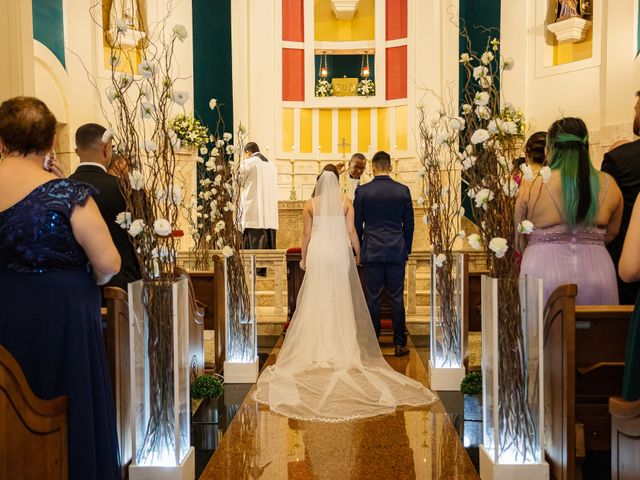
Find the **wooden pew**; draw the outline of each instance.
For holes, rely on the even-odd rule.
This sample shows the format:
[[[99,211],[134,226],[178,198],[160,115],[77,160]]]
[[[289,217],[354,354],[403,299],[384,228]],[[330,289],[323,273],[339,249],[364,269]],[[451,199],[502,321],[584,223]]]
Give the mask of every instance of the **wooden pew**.
[[[31,479],[66,480],[68,475],[67,397],[60,397],[50,400],[43,400],[36,397],[31,390],[19,365],[7,350],[0,346],[0,479],[15,479],[26,478]]]
[[[546,453],[553,477],[559,480],[571,480],[582,477],[581,462],[589,451],[608,450],[610,443],[610,420],[608,410],[608,397],[620,394],[622,389],[622,374],[628,324],[633,306],[575,306],[577,288],[574,284],[560,286],[552,293],[545,307],[544,354],[545,425],[547,425]]]
[[[629,480],[640,479],[640,400],[632,401],[626,401],[619,397],[612,397],[609,401],[609,409],[612,418],[611,475],[612,480]]]

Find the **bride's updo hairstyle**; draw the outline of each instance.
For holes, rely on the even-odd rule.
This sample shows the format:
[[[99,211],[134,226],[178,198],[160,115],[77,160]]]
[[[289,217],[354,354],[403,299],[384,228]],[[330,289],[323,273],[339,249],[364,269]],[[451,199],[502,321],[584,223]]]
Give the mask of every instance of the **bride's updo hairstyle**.
[[[45,103],[35,97],[15,97],[0,103],[0,137],[6,154],[26,156],[30,154],[44,154],[52,148],[57,124],[56,119]]]
[[[567,225],[574,226],[578,224],[589,226],[595,226],[598,206],[599,182],[599,176],[592,164],[589,152],[588,130],[582,119],[569,117],[561,119],[553,123],[548,131],[547,138],[548,157],[551,169],[560,171],[564,215]]]

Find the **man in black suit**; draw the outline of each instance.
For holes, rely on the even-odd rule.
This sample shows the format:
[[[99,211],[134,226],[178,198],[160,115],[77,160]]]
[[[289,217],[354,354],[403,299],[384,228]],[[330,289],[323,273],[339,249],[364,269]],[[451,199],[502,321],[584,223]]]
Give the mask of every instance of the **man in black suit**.
[[[405,265],[411,252],[414,227],[414,216],[411,195],[408,187],[393,180],[389,175],[392,160],[387,152],[379,151],[372,157],[374,180],[357,188],[354,201],[355,215],[355,226],[361,242],[361,262],[364,274],[366,299],[377,336],[380,336],[380,315],[383,292],[386,288],[390,305],[394,334],[395,356],[404,356],[410,352],[406,345],[404,291]]]
[[[140,267],[127,231],[116,224],[116,217],[119,213],[127,211],[125,199],[120,189],[118,178],[107,173],[107,167],[110,163],[112,155],[112,148],[111,141],[102,141],[106,128],[97,124],[86,124],[77,129],[75,137],[76,145],[76,152],[81,163],[76,170],[69,178],[91,184],[100,191],[94,198],[108,227],[115,245],[122,259],[121,270],[106,286],[115,286],[127,290],[127,284],[141,278]]]
[[[612,175],[622,192],[624,201],[624,206],[621,225],[618,235],[607,247],[617,270],[618,264],[621,254],[632,211],[636,198],[640,192],[640,140],[623,144],[605,154],[601,170]],[[640,288],[640,282],[626,283],[618,277],[619,298],[621,304],[635,304],[637,294]],[[633,131],[636,136],[640,136],[640,90],[636,94],[635,115],[633,125]]]

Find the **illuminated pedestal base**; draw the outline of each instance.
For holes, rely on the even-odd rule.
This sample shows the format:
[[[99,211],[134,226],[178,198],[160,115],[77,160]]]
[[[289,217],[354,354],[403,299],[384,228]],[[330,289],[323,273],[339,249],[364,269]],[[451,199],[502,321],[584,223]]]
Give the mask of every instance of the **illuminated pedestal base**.
[[[259,372],[259,362],[257,357],[254,362],[248,363],[231,362],[227,361],[224,362],[224,379],[225,383],[255,383],[257,380]]]
[[[195,450],[191,446],[182,463],[176,466],[160,466],[138,465],[131,465],[129,468],[129,480],[195,480]]]
[[[429,385],[432,390],[441,391],[460,391],[460,385],[465,375],[465,367],[453,368],[437,368],[433,367],[431,361],[429,361]]]
[[[498,464],[494,463],[493,458],[481,444],[479,453],[480,461],[480,476],[482,480],[511,480],[515,479],[522,480],[549,480],[549,465],[545,462],[538,464]]]

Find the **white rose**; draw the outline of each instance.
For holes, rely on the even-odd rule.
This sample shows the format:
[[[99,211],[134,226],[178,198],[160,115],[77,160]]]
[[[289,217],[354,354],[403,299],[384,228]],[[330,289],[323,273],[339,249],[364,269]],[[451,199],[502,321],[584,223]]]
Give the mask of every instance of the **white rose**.
[[[228,155],[232,155],[235,151],[235,147],[232,145],[228,145],[226,148],[226,152]]]
[[[135,237],[139,235],[143,230],[145,226],[145,225],[144,221],[140,219],[135,219],[131,224],[128,230],[128,233],[133,237]]]
[[[185,91],[173,91],[172,94],[172,101],[181,106],[184,106],[187,101],[189,98],[189,93]]]
[[[461,165],[463,170],[467,170],[475,165],[477,158],[468,154],[466,152],[462,155],[462,159]]]
[[[488,89],[491,87],[492,83],[492,77],[490,76],[485,76],[478,79],[478,80],[480,87],[484,89]]]
[[[465,120],[461,117],[452,117],[449,121],[449,128],[453,130],[457,130],[462,131],[465,127]]]
[[[168,133],[169,139],[171,144],[174,149],[179,149],[181,145],[181,141],[178,137],[177,133],[173,130],[169,128]]]
[[[211,171],[215,169],[216,167],[215,161],[212,158],[205,163],[206,171]]]
[[[487,65],[495,58],[492,52],[487,51],[483,53],[480,60],[482,64]]]
[[[541,169],[539,173],[542,178],[543,183],[548,183],[551,177],[551,172],[552,174],[550,167],[546,166]]]
[[[523,179],[531,183],[534,179],[533,171],[529,165],[525,163],[523,163],[520,167],[521,172],[522,171],[523,175]]]
[[[423,205],[425,203],[425,199],[422,197],[421,197],[417,199],[417,204],[419,205]]]
[[[469,54],[467,53],[462,53],[460,57],[460,63],[467,64],[471,61],[471,58]]]
[[[510,179],[509,182],[504,184],[503,186],[503,190],[506,195],[510,197],[515,197],[518,193],[518,186],[514,179]]]
[[[497,258],[503,258],[505,255],[509,247],[508,246],[506,238],[496,237],[492,238],[489,244],[489,249],[493,251]]]
[[[129,179],[131,186],[132,190],[141,190],[144,186],[144,177],[142,173],[138,170],[133,170],[133,171],[129,173]]]
[[[220,139],[216,142],[216,146],[219,148],[225,147],[224,146],[225,144],[224,140]]]
[[[488,107],[484,105],[477,106],[475,114],[479,119],[484,120],[489,120],[491,117],[491,113]]]
[[[492,191],[486,188],[484,188],[477,192],[474,199],[476,207],[479,208],[481,207],[486,210],[488,202],[494,199],[495,195]]]
[[[480,241],[480,237],[479,235],[474,233],[475,234],[472,234],[467,237],[469,244],[472,248],[476,250],[480,250],[482,247]]]
[[[232,134],[227,132],[226,131],[223,135],[223,139],[227,142],[229,142],[232,138]]]
[[[215,157],[217,157],[219,155],[219,151],[217,147],[213,147],[210,152],[210,156]]]
[[[215,98],[211,98],[209,104],[210,109],[213,110],[216,108],[217,104],[217,100]]]
[[[178,24],[173,27],[172,31],[175,36],[178,40],[183,41],[188,37],[188,33],[186,28],[182,25]]]
[[[152,78],[155,74],[156,70],[156,66],[150,62],[146,60],[142,60],[142,61],[138,66],[138,70],[141,76],[148,79]]]
[[[154,231],[157,235],[162,236],[168,236],[172,231],[171,225],[170,225],[169,221],[163,218],[160,218],[155,220],[153,225]]]
[[[206,155],[208,152],[207,147],[204,147],[204,146],[200,148],[199,153],[202,155]]]
[[[468,115],[473,109],[473,107],[471,105],[467,104],[463,104],[462,107],[462,113],[466,115]]]
[[[446,260],[446,255],[442,253],[441,253],[437,255],[434,260],[435,265],[437,268],[441,268]]]
[[[113,138],[114,134],[112,130],[110,129],[106,129],[102,136],[101,140],[103,144],[106,144],[111,142]]]
[[[518,229],[519,233],[527,235],[531,234],[534,229],[534,225],[531,221],[527,220],[523,220],[518,226]]]
[[[222,248],[222,253],[225,258],[228,258],[232,256],[234,252],[233,248],[227,245]]]
[[[518,128],[515,122],[509,121],[503,123],[503,130],[507,133],[511,135],[516,135],[518,132]]]
[[[468,188],[467,194],[469,198],[474,199],[479,189],[478,187]]]
[[[223,230],[225,229],[225,222],[222,220],[221,220],[217,222],[215,226],[215,232],[218,233]]]
[[[473,134],[471,138],[471,143],[475,145],[479,144],[484,142],[490,138],[489,132],[487,130],[481,129],[477,129]]]
[[[417,174],[420,177],[425,177],[427,171],[426,167],[421,167]]]
[[[120,212],[116,217],[115,221],[120,227],[124,229],[128,229],[130,227],[132,219],[132,216],[130,212]]]
[[[492,119],[488,124],[487,126],[487,130],[492,133],[494,133],[494,134],[498,132],[498,129],[496,121]]]
[[[515,63],[513,58],[509,57],[508,57],[503,60],[503,70],[508,71],[512,70],[514,67]]]
[[[474,104],[478,106],[483,106],[488,104],[490,99],[489,93],[485,92],[477,92],[474,98]]]

